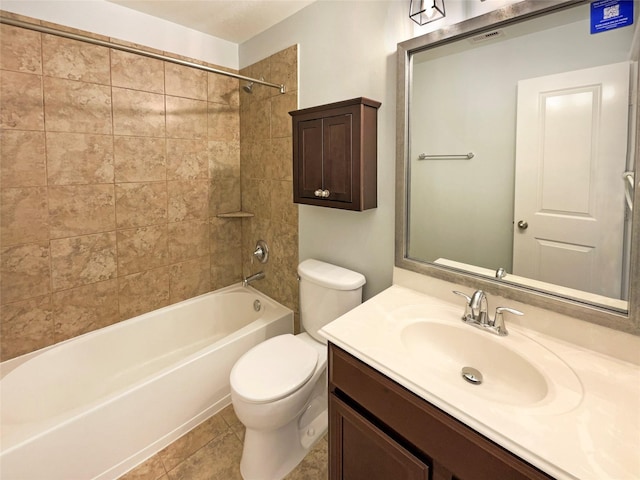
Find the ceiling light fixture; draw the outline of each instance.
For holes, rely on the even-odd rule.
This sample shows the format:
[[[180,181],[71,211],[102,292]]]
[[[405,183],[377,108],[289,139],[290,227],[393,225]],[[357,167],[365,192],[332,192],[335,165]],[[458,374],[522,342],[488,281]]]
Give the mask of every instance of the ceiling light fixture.
[[[409,17],[415,22],[420,25],[423,25],[445,17],[446,16],[445,11],[444,0],[410,0],[410,8]]]

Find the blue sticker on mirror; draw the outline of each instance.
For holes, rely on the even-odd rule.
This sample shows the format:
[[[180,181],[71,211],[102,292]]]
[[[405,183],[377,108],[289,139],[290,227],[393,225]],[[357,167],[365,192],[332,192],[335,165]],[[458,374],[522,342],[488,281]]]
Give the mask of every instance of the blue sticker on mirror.
[[[634,4],[633,0],[596,0],[591,3],[591,13],[590,17],[591,25],[591,34],[599,33],[610,30],[619,28],[633,24],[633,16]]]

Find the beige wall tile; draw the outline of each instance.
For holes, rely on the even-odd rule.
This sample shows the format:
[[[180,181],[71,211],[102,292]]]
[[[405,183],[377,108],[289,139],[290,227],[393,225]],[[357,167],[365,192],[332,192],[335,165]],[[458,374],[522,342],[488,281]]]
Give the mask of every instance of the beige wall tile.
[[[209,180],[182,180],[180,181],[171,181],[167,182],[168,197],[168,218],[169,222],[179,222],[187,220],[194,220],[199,219],[204,220],[208,218],[209,214],[208,189]]]
[[[292,134],[292,123],[291,118],[287,113],[297,109],[297,94],[293,92],[282,95],[279,95],[271,98],[271,138],[277,138],[282,137],[287,138],[291,138]]]
[[[54,343],[54,334],[50,296],[47,295],[4,305],[0,309],[0,362],[46,347]]]
[[[118,272],[119,276],[127,275],[158,267],[163,266],[168,264],[168,242],[167,225],[162,225],[150,226],[127,230],[118,230],[117,235],[118,257]]]
[[[169,304],[169,267],[163,267],[134,274],[119,278],[119,300],[120,320],[128,319],[147,312],[160,308]]]
[[[114,179],[113,144],[113,137],[106,135],[97,135],[77,133],[58,133],[48,132],[46,136],[47,156],[47,173],[49,185],[91,184],[96,183],[112,183]]]
[[[190,179],[208,179],[208,161],[207,140],[178,139],[168,138],[166,142],[167,154],[167,180]]]
[[[82,133],[107,134],[112,134],[111,95],[111,88],[108,86],[50,77],[44,77],[45,118],[47,131]]]
[[[47,295],[50,291],[50,267],[49,248],[48,244],[26,244],[13,246],[3,246],[0,250],[0,297],[3,304],[38,296]]]
[[[47,194],[47,189],[43,187],[6,188],[0,191],[0,242],[5,246],[16,244],[48,242],[49,236]]]
[[[271,215],[273,220],[293,226],[297,227],[298,223],[298,205],[293,202],[293,183],[290,181],[271,181],[271,188],[272,192],[271,199]]]
[[[112,91],[113,103],[113,115],[114,135],[120,135],[160,137],[165,136],[165,96],[158,94],[113,87]]]
[[[241,143],[241,169],[243,178],[256,178],[261,179],[268,178],[267,167],[270,163],[268,162],[270,141],[251,140],[253,141],[243,139]]]
[[[210,219],[210,242],[209,246],[211,259],[211,273],[212,289],[217,289],[240,281],[242,276],[242,222],[238,219],[214,218]]]
[[[208,141],[223,141],[228,142],[239,141],[240,137],[240,133],[239,129],[240,123],[240,118],[239,109],[235,107],[222,104],[212,103],[208,103]]]
[[[208,73],[208,101],[214,103],[219,103],[236,107],[239,105],[239,86],[240,84],[238,79],[218,74]]]
[[[46,186],[45,132],[10,130],[5,130],[0,136],[0,185],[4,188],[34,186]]]
[[[119,229],[161,224],[167,222],[167,186],[166,182],[150,182],[146,183],[128,183],[116,184],[115,188],[116,200],[116,208],[117,228]]]
[[[188,67],[166,62],[165,63],[165,78],[166,94],[179,97],[183,97],[201,100],[207,100],[207,72]]]
[[[206,293],[211,290],[210,271],[210,264],[209,255],[180,263],[171,266],[170,275],[170,303],[174,303]]]
[[[51,238],[59,238],[76,235],[80,235],[115,230],[115,206],[114,185],[98,185],[54,186],[48,188],[49,197],[50,233]]]
[[[281,51],[276,53],[270,57],[270,81],[279,84],[284,84],[286,93],[298,91],[297,78],[297,61],[298,49],[296,44]],[[276,96],[281,95],[278,90],[272,89],[272,96]]]
[[[52,284],[53,292],[107,280],[117,277],[117,261],[116,238],[115,232],[103,233],[51,240],[51,256]]]
[[[42,78],[37,75],[0,70],[0,128],[7,129],[36,130],[44,130],[44,112]]]
[[[207,101],[196,100],[171,96],[166,96],[166,109],[167,113],[166,128],[166,137],[177,138],[202,139],[206,139],[207,133]]]
[[[164,62],[154,59],[116,50],[111,50],[111,74],[113,86],[145,91],[155,93],[164,93]]]
[[[110,85],[110,70],[109,49],[104,47],[46,34],[42,38],[43,66],[43,75],[106,85]]]
[[[240,141],[208,141],[208,152],[209,174],[210,178],[221,177],[240,177],[241,172],[240,167]]]
[[[240,179],[235,177],[227,177],[225,178],[218,178],[210,180],[209,193],[210,202],[209,207],[210,216],[214,216],[220,213],[238,212],[241,207],[241,192]]]
[[[241,74],[250,77],[258,79],[266,79],[270,82],[272,77],[271,72],[271,57],[267,57],[241,70]],[[279,90],[259,84],[254,84],[252,91],[252,93],[248,94],[242,89],[239,91],[244,104],[264,100]]]
[[[168,239],[169,256],[171,263],[183,262],[183,261],[208,255],[209,251],[209,226],[208,221],[189,221],[173,223],[168,224]]]
[[[119,320],[118,303],[118,279],[114,279],[66,290],[52,294],[52,308],[53,312],[55,341],[59,342],[115,323]]]
[[[37,32],[7,25],[0,25],[0,69],[24,72],[38,74],[42,74],[42,64],[41,35]]]
[[[140,137],[114,136],[114,143],[115,177],[116,182],[161,181],[167,179],[166,158],[166,140],[162,138]]]
[[[240,124],[240,133],[242,141],[259,142],[270,140],[271,103],[266,99],[261,101],[255,101],[247,105],[245,109],[244,104],[241,109],[242,112]]]
[[[273,188],[275,182],[270,180],[260,179],[253,179],[244,177],[242,181],[242,205],[245,210],[259,215],[259,219],[266,220],[271,219],[272,213],[272,195],[274,195]]]
[[[270,178],[278,180],[287,180],[291,181],[293,177],[293,164],[292,141],[291,135],[287,137],[272,138],[269,151],[268,152],[267,162],[268,168],[266,173],[268,174]]]

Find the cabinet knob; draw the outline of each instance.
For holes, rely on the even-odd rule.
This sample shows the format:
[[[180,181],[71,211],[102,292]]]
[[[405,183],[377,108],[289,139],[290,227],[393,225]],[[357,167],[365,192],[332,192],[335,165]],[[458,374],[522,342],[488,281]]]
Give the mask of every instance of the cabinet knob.
[[[317,197],[323,197],[323,193],[324,191],[320,189],[318,189],[314,191],[314,195]]]
[[[325,189],[325,190],[322,191],[322,198],[328,198],[330,194],[330,191]]]

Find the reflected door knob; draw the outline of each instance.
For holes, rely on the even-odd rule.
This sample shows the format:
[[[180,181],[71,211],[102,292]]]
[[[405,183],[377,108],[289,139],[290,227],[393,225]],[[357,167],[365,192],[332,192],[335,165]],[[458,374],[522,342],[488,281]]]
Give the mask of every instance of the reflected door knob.
[[[526,230],[528,228],[528,224],[526,221],[520,220],[517,224],[518,228],[522,230]]]

